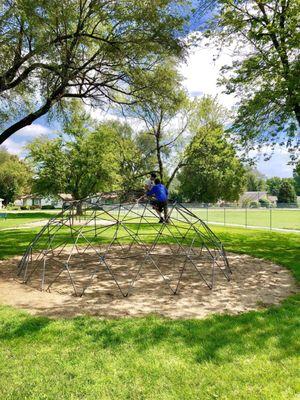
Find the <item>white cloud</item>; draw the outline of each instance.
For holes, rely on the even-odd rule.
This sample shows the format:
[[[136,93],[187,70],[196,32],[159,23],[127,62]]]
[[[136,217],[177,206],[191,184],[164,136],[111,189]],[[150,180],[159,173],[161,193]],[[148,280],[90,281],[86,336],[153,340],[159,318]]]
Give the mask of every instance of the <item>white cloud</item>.
[[[40,124],[33,124],[25,127],[19,130],[3,143],[3,144],[7,149],[9,153],[19,155],[17,156],[24,157],[25,155],[24,148],[32,139],[41,135],[49,135],[54,133],[53,130],[47,127]]]
[[[20,141],[16,142],[11,139],[7,139],[3,144],[3,146],[7,149],[9,153],[14,154],[20,156],[22,155],[25,144],[26,146],[26,141]]]
[[[112,110],[104,111],[101,109],[87,106],[86,109],[95,120],[100,121],[114,120],[118,121],[122,123],[127,123],[131,126],[134,131],[138,131],[146,128],[144,123],[140,120],[137,118],[130,117],[126,117],[121,114],[117,115],[116,113],[114,114]]]
[[[226,107],[231,108],[236,103],[236,99],[234,95],[227,95],[223,93],[224,87],[217,86],[217,81],[220,76],[220,71],[221,67],[232,63],[231,49],[223,49],[216,59],[216,49],[211,46],[213,45],[205,46],[203,45],[191,50],[187,58],[187,62],[181,65],[179,70],[184,78],[184,85],[191,96],[200,96],[205,94],[209,94],[213,96],[218,96],[219,101]]]
[[[36,137],[42,135],[47,135],[53,132],[52,131],[51,129],[40,124],[33,124],[25,127],[16,132],[13,136],[14,138],[15,136],[22,137],[31,138]]]
[[[210,44],[209,46],[202,45],[190,51],[187,62],[180,67],[180,72],[184,78],[184,85],[191,96],[200,96],[205,94],[209,94],[214,96],[218,96],[219,101],[228,108],[232,108],[238,100],[234,95],[227,95],[221,92],[225,89],[217,85],[217,81],[220,76],[220,70],[222,66],[231,64],[234,59],[242,57],[248,53],[250,48],[246,46],[241,49],[239,44],[233,44],[227,48],[223,48],[216,59],[217,50]],[[266,147],[261,149],[260,156],[257,152],[252,152],[251,156],[258,156],[257,167],[262,173],[268,177],[277,176],[282,177],[292,177],[294,167],[287,164],[290,160],[290,155],[287,149],[276,146],[270,160],[264,161],[263,153],[271,155],[271,150]]]
[[[294,166],[288,164],[290,160],[290,154],[287,149],[279,146],[276,146],[274,150],[272,150],[266,146],[263,146],[261,151],[253,150],[248,154],[252,157],[257,157],[257,169],[267,177],[271,177],[276,176],[283,178],[293,177],[293,172]],[[265,161],[264,158],[264,154],[271,157],[269,160]]]

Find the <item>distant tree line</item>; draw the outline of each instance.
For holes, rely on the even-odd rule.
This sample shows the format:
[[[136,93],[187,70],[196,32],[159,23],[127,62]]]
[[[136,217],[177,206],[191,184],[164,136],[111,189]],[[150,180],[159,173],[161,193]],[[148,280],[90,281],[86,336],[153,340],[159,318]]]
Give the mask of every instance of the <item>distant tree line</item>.
[[[277,203],[297,203],[297,196],[300,196],[300,181],[299,168],[300,162],[295,167],[292,178],[284,178],[276,177],[267,178],[257,170],[249,168],[246,174],[246,187],[247,191],[266,191],[268,195],[277,196]]]
[[[3,147],[0,147],[0,198],[4,200],[3,204],[6,205],[14,201],[17,196],[28,193],[31,189],[32,183],[32,179],[33,175],[30,166],[24,161],[19,159],[17,156],[9,154],[7,150]]]
[[[75,200],[103,191],[121,190],[125,193],[142,189],[146,178],[153,170],[169,188],[173,199],[211,203],[220,201],[235,202],[243,191],[263,191],[278,197],[278,203],[297,203],[296,195],[300,193],[299,162],[295,169],[293,178],[266,178],[258,171],[245,165],[238,157],[234,148],[225,134],[224,122],[226,118],[226,112],[213,97],[205,96],[201,99],[190,101],[185,94],[181,92],[180,99],[176,98],[176,107],[168,110],[168,118],[162,108],[168,106],[160,104],[147,113],[138,109],[142,116],[142,120],[149,117],[149,124],[144,124],[143,128],[135,131],[128,122],[117,120],[95,121],[76,101],[70,109],[60,134],[55,138],[40,136],[27,145],[25,159],[21,160],[16,156],[11,155],[3,148],[0,153],[0,197],[4,199],[6,204],[14,201],[18,195],[31,193],[49,196],[55,196],[60,193],[70,193]]]

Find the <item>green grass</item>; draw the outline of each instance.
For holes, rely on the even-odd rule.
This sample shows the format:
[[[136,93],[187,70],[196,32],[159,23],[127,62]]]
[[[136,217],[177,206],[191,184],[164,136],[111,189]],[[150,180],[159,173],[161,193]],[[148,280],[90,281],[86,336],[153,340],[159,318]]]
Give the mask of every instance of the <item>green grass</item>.
[[[42,220],[47,220],[53,217],[58,211],[56,209],[55,213],[47,211],[46,212],[40,211],[35,211],[27,212],[29,211],[21,212],[23,211],[13,212],[8,212],[7,215],[7,219],[0,219],[0,230],[8,228],[18,227],[18,226]]]
[[[267,209],[261,208],[263,209],[225,209],[225,224],[234,224],[247,226],[270,227],[270,222],[273,228],[288,229],[295,229],[300,230],[300,209],[283,209],[277,208]],[[221,223],[224,224],[224,209],[208,209],[198,209],[192,210],[194,213],[205,221]]]
[[[257,400],[299,400],[300,384],[299,362],[300,312],[300,295],[288,298],[281,306],[235,316],[217,315],[201,320],[170,320],[155,316],[109,320],[87,317],[67,319],[52,319],[32,316],[9,307],[0,307],[0,399],[23,400],[58,399],[128,399],[137,400],[144,399],[167,400],[171,399],[224,400],[238,399]],[[219,227],[214,227],[214,231],[224,242],[226,249],[272,260],[289,268],[300,281],[300,236],[296,234],[280,233]],[[0,231],[0,258],[21,254],[38,229]],[[145,238],[150,240],[153,228],[144,226]],[[108,240],[108,231],[102,240]]]
[[[272,228],[300,230],[300,209],[281,209],[277,208],[267,209],[260,209],[231,209],[225,209],[225,223],[231,225],[229,224],[245,225],[250,226],[265,227],[269,228],[271,221]],[[9,212],[7,220],[0,219],[0,229],[15,227],[31,222],[49,219],[59,212],[59,210],[48,210],[46,211],[27,211]],[[207,221],[214,223],[224,224],[224,208],[216,209],[210,208],[207,212],[207,209],[196,208],[190,210],[205,221]],[[111,212],[116,216],[117,216],[117,213]],[[150,217],[152,220],[157,218]],[[87,219],[89,214],[87,213]]]

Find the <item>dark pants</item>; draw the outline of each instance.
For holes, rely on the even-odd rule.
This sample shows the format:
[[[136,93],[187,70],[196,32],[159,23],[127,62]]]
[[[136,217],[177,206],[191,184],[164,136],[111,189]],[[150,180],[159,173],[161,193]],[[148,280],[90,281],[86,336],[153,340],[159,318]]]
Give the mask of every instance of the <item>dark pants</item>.
[[[167,220],[168,218],[168,205],[167,201],[162,201],[154,200],[152,203],[154,209],[158,211],[159,213],[164,212],[164,219]]]

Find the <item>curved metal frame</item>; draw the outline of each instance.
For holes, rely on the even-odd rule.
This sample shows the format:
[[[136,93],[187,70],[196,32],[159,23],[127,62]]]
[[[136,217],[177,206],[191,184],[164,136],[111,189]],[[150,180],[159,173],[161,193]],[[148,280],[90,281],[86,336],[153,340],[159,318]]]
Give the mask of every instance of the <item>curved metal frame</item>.
[[[28,246],[18,266],[18,275],[24,283],[28,283],[34,274],[40,273],[40,289],[44,290],[47,267],[53,260],[61,266],[53,280],[48,283],[45,290],[49,290],[65,271],[76,296],[82,296],[102,267],[111,277],[122,296],[126,297],[132,292],[134,285],[146,263],[150,263],[156,270],[172,294],[177,294],[185,271],[188,265],[193,268],[210,290],[214,287],[216,266],[221,270],[225,278],[229,281],[231,272],[225,250],[220,240],[202,220],[180,203],[174,203],[169,206],[169,223],[156,224],[152,218],[158,218],[149,202],[140,204],[136,203],[108,204],[98,199],[88,198],[81,201],[83,216],[77,217],[75,213],[78,202],[73,202],[70,206],[48,221]],[[142,259],[126,290],[122,288],[112,267],[110,253],[117,245],[122,255],[113,257],[124,260],[135,257],[136,247],[140,252]],[[97,265],[88,277],[87,282],[79,292],[76,283],[72,275],[72,266],[71,261],[75,255],[85,254],[89,248],[93,252],[93,256],[97,261]],[[162,255],[157,252],[160,243],[169,247],[170,255],[182,258],[182,265],[178,271],[179,275],[174,287],[170,284],[169,280],[163,273],[155,257]],[[91,240],[97,238],[98,243],[104,233],[110,229],[114,230],[112,238],[106,245],[104,250]],[[144,238],[145,233],[141,231],[142,224],[151,225],[154,235],[152,242]],[[209,273],[205,275],[198,266],[204,261],[211,263]],[[67,237],[59,241],[59,234],[67,230]],[[58,258],[66,252],[66,257],[63,262]],[[65,252],[68,244],[72,245],[70,251]],[[83,250],[80,241],[85,243]]]

